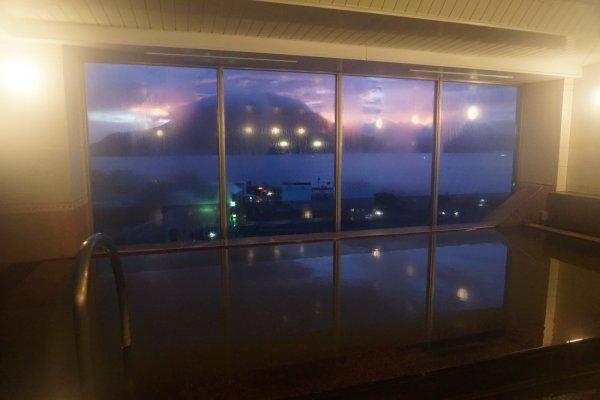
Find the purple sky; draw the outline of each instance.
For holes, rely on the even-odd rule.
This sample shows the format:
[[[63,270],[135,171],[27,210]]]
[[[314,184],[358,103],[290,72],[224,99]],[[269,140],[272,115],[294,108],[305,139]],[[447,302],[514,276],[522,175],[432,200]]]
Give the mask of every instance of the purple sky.
[[[112,132],[148,129],[168,122],[173,108],[216,94],[216,73],[215,69],[132,65],[98,64],[86,64],[86,86],[90,142],[96,142]],[[434,81],[346,76],[343,83],[344,121],[346,127],[389,121],[396,123],[411,123],[416,125],[431,126],[432,118]],[[301,100],[328,120],[333,121],[335,113],[335,76],[330,74],[238,70],[225,70],[225,84],[254,91],[267,91]],[[507,86],[455,83],[445,83],[443,93],[443,122],[451,127],[467,122],[467,109],[474,104],[478,109],[477,121],[515,120],[516,87]]]

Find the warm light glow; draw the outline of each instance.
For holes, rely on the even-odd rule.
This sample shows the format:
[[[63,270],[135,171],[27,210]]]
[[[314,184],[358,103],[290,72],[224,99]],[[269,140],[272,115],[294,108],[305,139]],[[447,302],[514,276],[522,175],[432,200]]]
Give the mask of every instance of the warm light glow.
[[[381,250],[378,248],[376,248],[372,250],[372,253],[373,257],[378,258],[381,256]]]
[[[243,128],[243,132],[246,134],[252,134],[253,132],[253,128],[250,126],[246,126]]]
[[[376,128],[378,129],[382,129],[383,127],[383,120],[381,118],[377,118],[374,123]]]
[[[313,215],[312,210],[304,210],[303,215],[304,219],[312,219]]]
[[[415,272],[415,270],[413,266],[412,265],[408,265],[406,268],[406,272],[407,276],[412,277],[414,276]]]
[[[284,148],[288,148],[289,146],[289,142],[285,140],[283,140],[278,143],[278,144],[279,147]]]
[[[419,124],[420,124],[421,120],[420,122],[420,117],[416,114],[411,117],[411,122],[416,125]]]
[[[584,340],[583,338],[574,338],[576,339],[567,340],[567,343],[571,343],[578,342]]]
[[[600,107],[600,89],[598,89],[595,94],[595,97],[594,95],[596,105]]]
[[[156,131],[156,136],[159,137],[163,137],[164,135],[164,131],[160,129]]]
[[[467,112],[467,116],[469,120],[474,120],[478,118],[479,114],[479,110],[477,106],[473,105],[472,105],[468,107]]]
[[[456,295],[459,300],[463,301],[463,302],[468,300],[469,298],[469,294],[467,290],[463,288],[459,288],[457,291]]]
[[[275,126],[276,127],[272,127],[270,131],[272,135],[279,135],[281,133],[281,129],[280,128]]]
[[[315,140],[314,142],[313,140],[312,146],[315,148],[321,148],[323,146],[323,142],[319,140]]]
[[[5,86],[15,93],[24,94],[32,92],[39,86],[40,76],[40,72],[38,66],[33,62],[26,60],[15,60],[7,60],[3,67],[3,78]]]
[[[296,131],[298,135],[304,135],[306,133],[306,129],[302,127],[299,127]]]

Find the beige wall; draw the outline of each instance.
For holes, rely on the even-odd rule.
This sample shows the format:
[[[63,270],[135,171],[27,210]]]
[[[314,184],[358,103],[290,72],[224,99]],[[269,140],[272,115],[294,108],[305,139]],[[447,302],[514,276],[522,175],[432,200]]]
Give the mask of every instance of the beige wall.
[[[571,78],[522,85],[520,91],[520,110],[518,176],[518,181],[520,185],[534,184],[539,185],[546,185],[554,189],[565,185],[566,179],[566,148],[568,150],[570,102],[573,82]]]
[[[573,102],[573,109],[567,178],[567,191],[600,196],[600,106],[593,97],[600,91],[600,64],[584,67],[583,77],[575,82]]]
[[[2,114],[0,121],[0,252],[0,260],[9,262],[72,256],[81,240],[87,232],[86,206],[88,197],[84,179],[81,125],[80,117],[67,116],[68,106],[64,78],[64,56],[62,46],[55,44],[5,41],[0,43],[0,67],[6,65],[7,60],[20,59],[30,61],[38,71],[39,81],[32,90],[21,93],[11,92],[9,81],[0,80],[0,107]],[[79,88],[67,88],[70,92],[69,101],[78,101]]]

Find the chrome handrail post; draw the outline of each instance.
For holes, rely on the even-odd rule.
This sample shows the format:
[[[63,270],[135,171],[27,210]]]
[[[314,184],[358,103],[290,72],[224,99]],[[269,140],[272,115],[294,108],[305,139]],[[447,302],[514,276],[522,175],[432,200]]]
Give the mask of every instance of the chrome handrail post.
[[[123,270],[116,247],[109,237],[100,233],[95,233],[83,242],[77,254],[74,275],[74,327],[77,356],[82,394],[85,399],[94,398],[94,386],[92,352],[92,334],[88,309],[91,267],[91,260],[95,250],[100,249],[106,251],[109,255],[117,292],[121,330],[121,346],[125,352],[132,344],[129,309],[126,296]]]

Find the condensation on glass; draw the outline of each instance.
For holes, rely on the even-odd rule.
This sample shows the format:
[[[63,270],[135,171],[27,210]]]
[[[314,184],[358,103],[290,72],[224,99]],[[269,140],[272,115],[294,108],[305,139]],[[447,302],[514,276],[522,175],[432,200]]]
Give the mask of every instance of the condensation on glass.
[[[225,149],[226,203],[219,207],[219,140],[217,118],[217,69],[206,68],[90,63],[86,65],[86,99],[88,118],[90,172],[94,229],[112,236],[117,244],[143,244],[216,239],[221,237],[219,209],[225,210],[229,237],[269,236],[333,231],[335,214],[336,78],[333,74],[225,69],[223,83]],[[434,162],[435,81],[359,76],[342,76],[342,100],[341,209],[341,224],[343,231],[431,225],[432,214],[432,169]],[[512,86],[443,82],[441,105],[441,143],[437,223],[442,224],[479,222],[510,195],[513,184],[513,154],[515,145],[517,88]]]
[[[442,91],[441,142],[438,212],[438,223],[443,224],[479,222],[506,199],[511,194],[513,183],[513,157],[516,139],[516,118],[517,88],[513,86],[444,82]]]
[[[334,209],[335,100],[335,76],[326,74],[237,70],[224,70],[224,77],[228,220],[230,237],[237,237],[333,231]]]
[[[86,97],[88,121],[90,174],[94,222],[94,230],[108,234],[119,244],[155,243],[176,241],[207,240],[219,237],[218,176],[218,154],[216,73],[215,69],[88,63],[86,67]]]
[[[343,152],[342,193],[342,229],[348,230],[427,225],[431,223],[431,182],[435,85],[434,81],[367,77],[345,76],[343,83]]]

